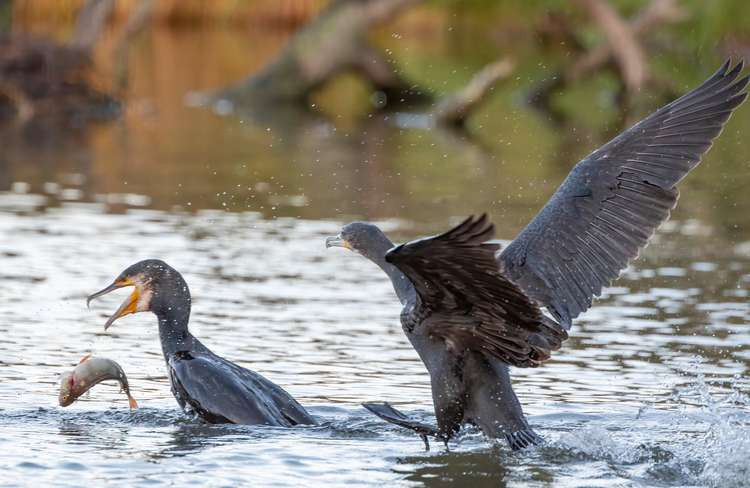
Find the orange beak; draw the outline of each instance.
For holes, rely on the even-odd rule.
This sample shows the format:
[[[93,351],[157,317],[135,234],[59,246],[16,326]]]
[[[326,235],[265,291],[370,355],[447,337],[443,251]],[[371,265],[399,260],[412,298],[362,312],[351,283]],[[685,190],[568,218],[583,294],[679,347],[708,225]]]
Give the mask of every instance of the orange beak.
[[[105,331],[118,319],[124,316],[135,313],[137,310],[138,301],[140,297],[140,292],[136,286],[131,294],[121,305],[117,310],[107,321],[104,327]],[[91,295],[87,299],[87,307],[92,300],[123,287],[131,286],[135,286],[135,283],[132,279],[128,278],[124,280],[117,281],[102,290]]]

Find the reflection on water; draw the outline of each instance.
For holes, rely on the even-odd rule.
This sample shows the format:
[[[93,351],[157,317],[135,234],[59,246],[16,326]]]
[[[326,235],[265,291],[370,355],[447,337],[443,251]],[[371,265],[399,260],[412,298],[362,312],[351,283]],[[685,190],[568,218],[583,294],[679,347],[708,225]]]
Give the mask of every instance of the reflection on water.
[[[389,401],[424,421],[433,422],[428,375],[398,326],[398,307],[389,284],[371,263],[348,253],[325,250],[324,239],[340,227],[341,221],[292,219],[264,220],[259,214],[204,210],[195,213],[132,209],[120,215],[106,214],[104,204],[77,202],[38,212],[19,208],[0,211],[0,302],[0,346],[4,351],[0,365],[0,447],[7,453],[0,461],[0,483],[25,475],[60,484],[80,484],[80,478],[107,479],[124,485],[202,481],[223,486],[246,482],[249,476],[260,485],[296,486],[302,478],[333,486],[386,483],[408,486],[447,486],[455,482],[498,486],[601,485],[610,481],[687,486],[742,486],[750,450],[744,449],[750,430],[749,370],[750,336],[746,285],[750,278],[748,243],[731,244],[698,221],[675,221],[659,234],[651,247],[579,322],[561,351],[543,368],[513,371],[517,391],[535,428],[551,442],[545,448],[514,454],[503,445],[493,446],[471,429],[445,453],[438,444],[425,453],[420,438],[367,414],[358,404],[363,401]],[[320,426],[290,429],[202,425],[180,413],[171,395],[152,315],[129,316],[104,333],[101,326],[120,300],[117,296],[86,311],[85,296],[135,260],[161,256],[185,274],[194,298],[191,330],[219,354],[258,371],[288,389],[320,419]],[[115,384],[101,384],[69,408],[56,408],[59,374],[87,352],[114,359],[127,371],[132,391],[142,407],[131,412]],[[401,219],[381,221],[382,226],[399,237],[410,237],[430,227]],[[697,259],[696,248],[709,250]]]
[[[404,475],[404,479],[416,483],[420,486],[437,488],[454,486],[491,487],[506,487],[505,479],[507,475],[507,468],[498,459],[501,453],[483,449],[471,452],[446,452],[434,455],[408,456],[398,459],[399,466],[394,468],[394,472]]]
[[[166,434],[166,440],[161,449],[157,452],[148,455],[155,460],[162,458],[185,456],[198,453],[204,449],[227,443],[239,443],[246,442],[247,438],[242,436],[239,428],[235,427],[238,431],[232,432],[233,426],[222,426],[191,423],[178,424],[171,432]]]
[[[201,33],[156,31],[134,50],[134,83],[125,120],[83,132],[5,132],[0,143],[0,444],[0,484],[11,486],[26,478],[59,486],[106,482],[125,486],[159,484],[298,486],[303,479],[317,485],[470,486],[745,486],[748,477],[750,320],[750,220],[747,201],[750,119],[747,106],[737,113],[702,166],[683,182],[679,208],[645,253],[575,326],[570,339],[544,368],[513,371],[516,389],[535,428],[551,442],[543,448],[515,454],[469,430],[447,453],[435,446],[426,454],[419,439],[364,412],[361,401],[388,401],[426,421],[432,421],[429,385],[425,370],[399,328],[397,303],[381,272],[362,258],[324,248],[324,239],[353,217],[374,218],[398,240],[438,231],[466,214],[489,210],[501,239],[511,239],[564,178],[574,161],[599,143],[596,129],[561,134],[521,103],[526,85],[549,74],[545,65],[521,59],[519,77],[500,87],[491,104],[471,121],[472,136],[409,127],[398,114],[381,114],[354,121],[336,115],[349,104],[346,88],[323,115],[248,114],[225,118],[182,103],[187,92],[222,86],[263,63],[283,39],[271,39],[247,62],[243,34],[207,30]],[[321,426],[292,429],[202,425],[180,413],[171,394],[152,316],[127,317],[105,334],[101,326],[119,301],[116,296],[86,311],[85,297],[131,263],[150,256],[164,259],[184,274],[194,296],[191,329],[213,350],[282,384],[321,420]],[[68,409],[55,407],[59,374],[87,352],[114,359],[124,366],[141,409],[131,412],[115,386],[102,384]],[[472,53],[482,45],[477,41],[450,47],[419,39],[392,46],[422,67],[443,48],[441,72],[470,73],[487,60]],[[684,74],[684,89],[712,70],[719,61],[702,58]],[[599,119],[606,108],[591,96],[579,112]],[[227,56],[192,54],[191,47]]]

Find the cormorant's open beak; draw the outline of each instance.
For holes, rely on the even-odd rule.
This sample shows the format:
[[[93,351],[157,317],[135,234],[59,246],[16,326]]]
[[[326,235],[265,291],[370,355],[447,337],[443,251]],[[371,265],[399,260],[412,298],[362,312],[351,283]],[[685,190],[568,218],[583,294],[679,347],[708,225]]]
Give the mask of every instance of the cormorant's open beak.
[[[350,250],[354,250],[353,249],[350,243],[339,235],[338,236],[334,236],[326,238],[326,248],[335,247],[342,247]]]
[[[121,305],[118,309],[107,321],[104,326],[105,332],[118,318],[137,312],[137,306],[140,294],[138,288],[136,286],[131,294]],[[87,299],[87,306],[89,306],[90,302],[95,299],[123,287],[131,286],[135,286],[135,282],[130,279],[116,281],[104,289],[91,295]]]

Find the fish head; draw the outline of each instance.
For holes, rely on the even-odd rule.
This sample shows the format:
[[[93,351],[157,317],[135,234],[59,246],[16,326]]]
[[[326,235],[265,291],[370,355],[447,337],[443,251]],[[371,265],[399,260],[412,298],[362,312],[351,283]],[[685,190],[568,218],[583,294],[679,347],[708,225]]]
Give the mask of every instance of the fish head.
[[[59,405],[63,407],[71,405],[77,398],[74,392],[75,382],[73,370],[65,373],[61,376],[61,380],[59,396]]]

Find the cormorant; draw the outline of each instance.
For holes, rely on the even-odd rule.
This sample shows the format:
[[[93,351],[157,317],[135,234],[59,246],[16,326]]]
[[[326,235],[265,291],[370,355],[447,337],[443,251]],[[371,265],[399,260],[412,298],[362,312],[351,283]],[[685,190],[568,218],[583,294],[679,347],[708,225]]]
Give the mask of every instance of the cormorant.
[[[733,111],[745,100],[748,76],[738,79],[743,63],[732,68],[729,60],[717,72],[697,88],[655,112],[580,161],[540,212],[500,254],[498,245],[487,242],[495,233],[486,216],[470,218],[443,234],[396,246],[373,224],[357,222],[346,225],[338,236],[328,238],[325,245],[349,248],[374,262],[386,272],[403,307],[400,323],[430,374],[437,430],[411,420],[387,404],[365,404],[366,408],[386,420],[448,441],[466,421],[477,425],[490,438],[505,437],[515,450],[541,441],[528,425],[512,387],[507,366],[539,367],[566,338],[573,319],[590,307],[594,298],[635,258],[678,201],[676,185],[700,160]],[[542,313],[544,307],[555,320]]]
[[[261,424],[288,427],[300,424],[315,424],[314,419],[293,397],[280,387],[257,373],[239,366],[213,353],[188,331],[188,325],[191,307],[191,297],[187,284],[179,272],[160,260],[150,259],[134,264],[121,273],[110,286],[88,297],[88,302],[122,287],[133,286],[134,290],[105,324],[105,331],[117,319],[126,315],[139,312],[153,312],[158,318],[160,340],[171,384],[172,393],[183,410],[194,412],[209,423]]]

